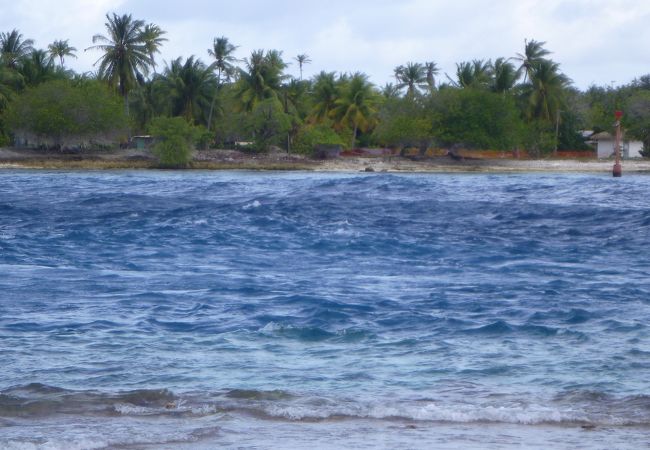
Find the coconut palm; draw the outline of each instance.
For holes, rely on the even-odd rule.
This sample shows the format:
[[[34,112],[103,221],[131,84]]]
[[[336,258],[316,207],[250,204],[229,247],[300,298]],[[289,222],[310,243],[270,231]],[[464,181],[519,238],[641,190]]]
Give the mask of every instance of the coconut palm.
[[[287,66],[282,59],[281,52],[274,50],[266,52],[262,50],[257,50],[252,52],[251,56],[245,60],[246,70],[240,70],[239,77],[235,91],[235,96],[239,103],[239,108],[244,111],[252,111],[258,103],[264,100],[272,98],[277,98],[282,85],[282,81],[286,78],[283,74],[283,71]]]
[[[99,71],[100,77],[106,79],[111,86],[116,86],[119,92],[124,97],[128,115],[128,93],[136,85],[137,81],[147,75],[153,62],[149,54],[150,49],[144,39],[143,30],[145,25],[144,21],[133,19],[131,15],[126,15],[119,16],[113,12],[113,16],[106,15],[107,22],[105,24],[108,34],[104,35],[98,34],[92,37],[94,45],[85,50],[98,50],[104,53],[94,64],[99,64]]]
[[[493,63],[493,74],[492,85],[491,87],[494,92],[501,93],[507,92],[513,89],[519,77],[519,73],[515,66],[507,59],[500,57]]]
[[[481,88],[487,86],[489,83],[492,71],[492,67],[490,61],[480,60],[474,60],[471,62],[462,62],[456,64],[456,81],[448,77],[455,86],[463,88]]]
[[[142,30],[141,34],[141,38],[144,43],[146,53],[148,54],[151,64],[155,72],[156,65],[154,57],[155,54],[160,52],[160,48],[167,39],[162,36],[167,32],[163,30],[156,24],[146,24]]]
[[[167,92],[163,93],[163,87],[160,75],[155,75],[152,80],[148,80],[130,92],[129,99],[131,116],[135,125],[137,130],[144,131],[148,123],[158,114],[163,112],[168,104]]]
[[[351,147],[355,146],[358,131],[367,132],[376,123],[377,103],[377,95],[372,84],[366,75],[361,73],[356,73],[349,80],[340,96],[335,102],[335,106],[332,112],[333,117],[335,118],[339,127],[348,127],[352,128],[352,136]]]
[[[310,118],[313,122],[321,123],[329,118],[331,112],[335,106],[335,103],[339,95],[338,85],[335,72],[329,72],[321,71],[313,80],[313,87],[312,92],[313,106],[311,111]]]
[[[381,89],[381,93],[384,98],[387,99],[395,99],[399,97],[399,89],[395,84],[391,83],[386,83]]]
[[[217,86],[217,81],[213,71],[200,60],[191,56],[183,62],[181,57],[174,60],[167,66],[160,80],[161,88],[168,98],[171,106],[171,115],[184,117],[188,122],[198,123],[206,119],[206,114],[214,96]]]
[[[413,98],[418,91],[418,88],[426,86],[427,76],[426,68],[422,64],[409,62],[404,66],[398,66],[395,70],[395,75],[398,82],[397,87],[400,89],[407,88],[407,96]]]
[[[294,59],[298,62],[299,66],[300,74],[300,80],[304,79],[303,78],[303,66],[307,64],[310,64],[312,61],[307,54],[298,54]]]
[[[78,58],[75,54],[77,50],[76,48],[69,45],[67,40],[55,40],[53,43],[49,44],[48,49],[51,58],[59,58],[60,66],[63,67],[64,65],[64,59],[67,55],[73,58]]]
[[[232,64],[238,60],[232,55],[238,47],[229,42],[227,37],[221,36],[223,37],[214,38],[212,48],[208,49],[208,53],[214,60],[210,67],[212,69],[217,71],[217,80],[218,88],[215,93],[211,103],[207,127],[209,132],[211,126],[215,105],[222,83],[222,76],[230,77],[230,75],[234,70],[234,64]]]
[[[285,113],[290,113],[298,116],[301,120],[305,118],[306,115],[307,103],[309,93],[310,83],[306,81],[302,81],[294,78],[292,78],[282,85],[282,95],[285,109]]]
[[[14,96],[24,85],[24,78],[16,71],[0,65],[0,111],[5,107]]]
[[[28,55],[33,51],[33,47],[34,41],[31,39],[24,39],[17,29],[15,29],[7,33],[4,32],[0,33],[0,62],[5,66],[14,69],[16,69],[20,60]]]
[[[528,104],[528,117],[531,119],[535,118],[549,121],[556,117],[557,111],[561,109],[564,99],[564,94],[570,83],[569,78],[559,72],[559,64],[553,62],[548,60],[542,60],[534,64],[530,73],[530,83],[525,93]]]
[[[232,55],[239,47],[232,44],[227,37],[222,36],[213,40],[213,48],[208,49],[208,53],[214,60],[211,67],[217,70],[217,79],[220,86],[221,84],[223,75],[229,75],[234,70],[234,63],[238,60]]]
[[[423,65],[426,71],[426,82],[431,92],[435,89],[435,75],[439,74],[439,69],[435,62],[427,62]]]
[[[50,55],[45,50],[34,50],[27,56],[22,58],[20,62],[20,72],[26,85],[31,86],[35,86],[44,82],[59,78],[65,78],[66,74],[64,70],[56,67]]]
[[[544,57],[552,53],[543,47],[547,43],[533,40],[529,41],[525,40],[524,54],[517,53],[516,60],[520,61],[519,71],[524,73],[524,83],[530,78],[534,65],[546,59]]]

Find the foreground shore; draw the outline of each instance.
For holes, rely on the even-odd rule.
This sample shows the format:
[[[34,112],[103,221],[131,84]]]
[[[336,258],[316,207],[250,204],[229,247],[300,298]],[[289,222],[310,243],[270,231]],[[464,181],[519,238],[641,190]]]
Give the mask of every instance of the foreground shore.
[[[299,155],[289,155],[285,153],[273,153],[260,155],[228,150],[197,151],[189,168],[209,170],[299,170],[333,172],[477,172],[504,173],[531,172],[599,172],[608,173],[612,171],[613,161],[590,159],[579,160],[565,159],[453,159],[449,157],[438,157],[415,160],[410,158],[394,157],[344,157],[328,160],[315,160]],[[99,152],[69,153],[21,149],[0,148],[0,168],[51,169],[158,169],[157,161],[148,151],[128,150],[112,150]],[[650,160],[625,160],[622,164],[624,173],[650,173]]]

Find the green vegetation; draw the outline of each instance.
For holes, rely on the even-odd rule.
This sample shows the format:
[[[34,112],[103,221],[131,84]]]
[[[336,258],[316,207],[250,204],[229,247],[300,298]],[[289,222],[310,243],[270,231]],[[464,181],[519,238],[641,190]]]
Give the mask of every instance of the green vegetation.
[[[192,126],[183,117],[158,117],[152,121],[150,129],[152,134],[158,139],[154,147],[154,153],[159,159],[160,166],[167,168],[183,168],[187,166],[191,160],[192,152],[192,145],[195,139],[196,133]]]
[[[432,113],[433,130],[439,130],[435,135],[438,141],[444,146],[451,146],[455,144],[461,144],[469,148],[507,150],[515,148],[521,141],[521,131],[524,125],[515,105],[514,97],[505,96],[480,89],[467,89],[453,90],[443,90],[439,95],[433,98],[429,109]]]
[[[328,124],[309,124],[301,128],[296,138],[294,148],[297,152],[311,156],[318,145],[335,146],[339,146],[343,148],[349,140],[339,134]]]
[[[102,83],[96,80],[77,83],[67,80],[56,80],[44,82],[35,87],[27,88],[13,100],[5,114],[7,126],[13,130],[14,138],[24,144],[30,143],[37,146],[62,149],[69,148],[80,149],[96,146],[107,145],[126,136],[128,127],[120,99]]]
[[[235,54],[239,48],[225,36],[215,37],[204,55],[179,56],[160,69],[154,58],[167,40],[161,27],[127,15],[106,14],[104,33],[93,36],[89,51],[97,52],[96,73],[79,75],[65,68],[67,58],[75,58],[77,50],[68,40],[56,39],[43,50],[17,30],[0,33],[0,145],[16,144],[78,149],[124,142],[128,136],[152,132],[158,140],[155,150],[163,167],[184,167],[190,162],[192,146],[248,149],[262,153],[273,148],[310,155],[318,145],[350,147],[363,146],[384,146],[402,150],[417,148],[423,156],[430,148],[461,146],[468,149],[503,150],[526,149],[531,155],[543,156],[558,150],[581,150],[586,147],[580,130],[611,131],[614,110],[624,109],[623,125],[628,136],[643,140],[650,155],[650,75],[642,76],[628,85],[615,88],[593,86],[583,92],[575,89],[542,41],[526,40],[521,52],[491,60],[481,59],[459,62],[453,74],[442,73],[435,62],[406,62],[393,70],[394,82],[378,88],[361,72],[351,74],[322,71],[309,79],[304,70],[313,61],[306,52],[293,57],[293,74],[281,51],[273,49],[254,50],[249,56]]]

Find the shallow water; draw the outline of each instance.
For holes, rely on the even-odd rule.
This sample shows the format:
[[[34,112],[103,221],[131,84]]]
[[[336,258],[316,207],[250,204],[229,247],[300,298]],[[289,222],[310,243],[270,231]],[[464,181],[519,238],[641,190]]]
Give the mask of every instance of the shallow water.
[[[600,175],[416,175],[208,172],[90,172],[0,171],[0,441],[1,448],[210,448],[215,446],[255,448],[550,448],[638,448],[650,445],[650,267],[647,256],[650,239],[650,177],[633,175],[618,179]]]

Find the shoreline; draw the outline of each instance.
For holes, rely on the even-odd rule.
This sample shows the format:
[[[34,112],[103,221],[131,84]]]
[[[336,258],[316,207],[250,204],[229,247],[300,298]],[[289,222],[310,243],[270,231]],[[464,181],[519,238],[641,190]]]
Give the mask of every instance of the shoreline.
[[[231,150],[208,150],[196,152],[193,160],[187,168],[166,170],[248,170],[273,171],[354,172],[409,173],[524,173],[528,172],[611,173],[613,166],[613,160],[602,160],[592,159],[586,160],[553,158],[545,159],[474,159],[456,160],[442,156],[417,160],[401,157],[341,157],[336,159],[322,160],[311,159],[303,156],[279,152],[266,154],[252,154]],[[0,148],[0,169],[109,170],[161,169],[155,159],[148,151],[136,150],[122,150],[92,151],[72,154],[46,151]],[[623,173],[650,173],[650,160],[642,159],[622,160]]]

